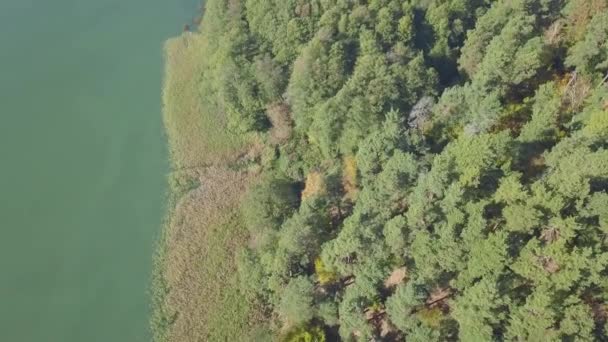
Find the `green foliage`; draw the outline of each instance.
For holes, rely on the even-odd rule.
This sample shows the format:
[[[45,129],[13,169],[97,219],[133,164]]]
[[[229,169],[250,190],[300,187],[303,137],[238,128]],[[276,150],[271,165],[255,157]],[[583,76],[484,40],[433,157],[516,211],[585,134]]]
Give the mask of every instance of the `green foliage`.
[[[519,232],[528,232],[532,229],[538,226],[540,222],[541,214],[539,211],[531,207],[521,204],[517,204],[513,205],[509,205],[503,210],[503,214],[506,221],[505,226],[508,230]]]
[[[319,304],[318,314],[317,312],[318,317],[322,319],[325,324],[329,326],[334,326],[338,325],[340,321],[338,315],[338,310],[337,303],[332,300],[328,300]]]
[[[371,303],[361,296],[357,287],[352,286],[345,289],[344,293],[339,306],[339,315],[340,319],[339,334],[346,341],[351,341],[356,335],[357,339],[366,340],[374,337],[374,332],[372,327],[365,318],[364,313],[365,307]]]
[[[562,338],[566,338],[581,341],[593,341],[594,339],[593,331],[595,325],[592,313],[590,307],[582,303],[578,303],[567,307],[564,312],[564,318],[560,324],[560,331],[562,335]]]
[[[299,204],[299,199],[295,185],[286,179],[268,177],[252,188],[249,192],[242,205],[244,215],[246,224],[252,235],[264,242],[268,239],[272,232],[277,230],[283,221],[293,213]]]
[[[456,299],[452,305],[452,317],[459,323],[459,338],[463,341],[483,341],[492,340],[494,327],[500,323],[502,317],[500,310],[505,303],[498,293],[498,290],[492,281],[485,278],[483,280],[469,287],[460,297]]]
[[[294,331],[287,335],[284,341],[287,342],[325,342],[326,340],[325,334],[323,330],[319,327],[315,327],[309,328],[301,328]]]
[[[345,342],[399,338],[409,341],[590,341],[603,339],[605,309],[608,305],[608,143],[608,88],[601,81],[607,70],[607,15],[605,1],[503,0],[361,0],[286,0],[209,0],[201,31],[207,41],[195,74],[203,81],[192,82],[210,107],[224,132],[239,132],[241,140],[255,133],[260,144],[240,157],[260,179],[244,198],[241,208],[250,239],[249,247],[237,250],[239,291],[264,313],[263,319],[273,334],[289,341],[324,341],[337,332]],[[273,109],[280,105],[288,117],[289,135],[273,140]],[[185,192],[194,186],[187,174],[173,185]]]
[[[386,300],[386,309],[391,321],[395,324],[398,329],[407,334],[408,339],[415,341],[439,341],[440,333],[435,324],[429,324],[430,317],[429,312],[438,312],[435,310],[427,310],[424,306],[425,291],[418,285],[413,285],[411,281],[404,285],[399,285],[396,292]]]
[[[588,25],[585,36],[581,41],[579,41],[572,47],[566,60],[567,64],[576,68],[580,72],[588,75],[592,75],[598,72],[603,76],[608,70],[608,39],[608,13],[602,12],[595,15]]]
[[[530,340],[545,341],[557,340],[557,333],[553,327],[556,319],[556,313],[550,308],[550,304],[551,297],[543,291],[538,291],[528,296],[524,305],[515,308],[511,313],[508,326],[506,333],[506,338],[512,340]]]
[[[279,305],[278,311],[282,320],[288,324],[299,325],[308,322],[314,316],[313,305],[313,284],[308,278],[304,277],[293,278],[287,285],[281,297],[281,301]]]
[[[296,114],[294,118],[297,126],[302,129],[307,129],[311,123],[312,119],[312,111],[315,105],[333,96],[342,86],[346,79],[346,47],[345,43],[340,41],[332,43],[314,39],[304,48],[302,53],[295,62],[293,66],[293,71],[290,79],[287,93],[289,101]]]
[[[509,19],[513,12],[513,9],[509,2],[503,1],[495,4],[488,10],[486,14],[480,17],[476,22],[475,29],[468,32],[466,40],[463,45],[459,62],[460,67],[471,77],[476,73],[492,39],[500,33],[500,31]]]
[[[403,256],[405,253],[406,242],[408,238],[407,233],[407,223],[406,219],[402,216],[397,216],[387,222],[385,226],[383,231],[386,241],[387,245],[391,248],[391,252],[396,256]]]
[[[514,16],[505,25],[497,36],[493,38],[488,45],[486,54],[479,64],[478,70],[472,78],[473,84],[478,84],[483,92],[487,92],[491,90],[496,90],[500,93],[505,92],[510,85],[518,85],[534,76],[539,68],[544,65],[543,47],[542,38],[535,36],[534,28],[534,18],[527,16]]]
[[[327,269],[323,262],[319,257],[315,261],[314,265],[315,269],[315,273],[317,277],[317,279],[321,285],[325,285],[330,284],[336,281],[336,274],[328,270]]]
[[[524,142],[547,142],[552,143],[557,141],[559,137],[560,123],[560,113],[562,102],[560,95],[557,91],[553,83],[548,83],[539,87],[534,98],[534,102],[531,119],[524,125],[518,138]]]

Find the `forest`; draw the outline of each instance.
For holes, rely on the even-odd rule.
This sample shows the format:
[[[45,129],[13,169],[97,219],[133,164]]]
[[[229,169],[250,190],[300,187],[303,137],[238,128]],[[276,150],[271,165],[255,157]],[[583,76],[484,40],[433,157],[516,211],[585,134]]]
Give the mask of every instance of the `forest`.
[[[207,0],[200,27],[167,42],[165,86],[163,96],[165,124],[171,152],[170,206],[164,235],[159,244],[153,287],[153,329],[156,341],[466,341],[608,341],[608,0]]]

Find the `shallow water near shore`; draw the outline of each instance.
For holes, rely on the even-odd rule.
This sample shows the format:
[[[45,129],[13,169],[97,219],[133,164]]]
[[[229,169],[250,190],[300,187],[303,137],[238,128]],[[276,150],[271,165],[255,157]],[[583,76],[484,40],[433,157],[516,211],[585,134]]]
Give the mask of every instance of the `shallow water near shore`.
[[[0,240],[0,340],[21,342],[149,341],[149,284],[154,244],[160,230],[168,164],[161,120],[162,45],[164,40],[179,33],[195,14],[200,1],[86,0],[5,0],[0,2],[0,155],[2,159],[0,175],[0,214],[2,233]]]

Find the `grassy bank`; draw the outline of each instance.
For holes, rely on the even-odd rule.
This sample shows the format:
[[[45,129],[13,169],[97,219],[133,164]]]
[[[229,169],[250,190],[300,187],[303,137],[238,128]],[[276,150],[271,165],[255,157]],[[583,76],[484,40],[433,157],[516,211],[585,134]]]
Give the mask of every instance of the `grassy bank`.
[[[236,268],[234,259],[236,251],[247,242],[247,237],[238,208],[243,195],[256,174],[248,170],[234,170],[234,162],[247,151],[248,143],[243,139],[226,132],[221,114],[211,101],[205,100],[203,67],[201,61],[205,56],[206,41],[200,34],[185,33],[181,36],[170,40],[165,45],[166,66],[163,96],[164,119],[170,151],[172,170],[169,176],[169,208],[156,256],[153,284],[153,308],[152,327],[155,341],[238,341],[247,335],[250,314],[247,302],[238,289]]]
[[[168,40],[165,45],[165,73],[163,93],[164,117],[164,123],[169,141],[171,161],[174,170],[181,170],[185,168],[197,168],[214,164],[227,164],[234,161],[246,148],[245,136],[230,133],[225,128],[225,118],[220,107],[211,95],[212,91],[206,83],[207,71],[205,63],[208,47],[207,39],[201,34],[185,32],[181,36]]]

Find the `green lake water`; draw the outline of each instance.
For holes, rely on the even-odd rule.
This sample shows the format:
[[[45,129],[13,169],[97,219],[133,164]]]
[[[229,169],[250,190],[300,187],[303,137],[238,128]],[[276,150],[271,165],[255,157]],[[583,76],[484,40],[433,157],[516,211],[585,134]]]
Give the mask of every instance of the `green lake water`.
[[[0,204],[0,342],[30,342],[150,341],[148,292],[153,250],[163,214],[163,200],[168,166],[160,113],[163,40],[179,33],[198,8],[196,0],[1,0],[0,9]]]

